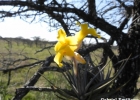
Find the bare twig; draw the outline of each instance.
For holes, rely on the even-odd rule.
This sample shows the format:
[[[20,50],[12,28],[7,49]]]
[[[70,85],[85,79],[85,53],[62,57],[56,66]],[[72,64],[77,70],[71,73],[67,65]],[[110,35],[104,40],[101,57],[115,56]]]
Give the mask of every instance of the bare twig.
[[[6,72],[15,70],[23,68],[32,66],[38,64],[40,64],[44,62],[44,60],[41,60],[30,64],[18,66],[13,68],[3,69],[5,68],[0,68],[0,71]]]

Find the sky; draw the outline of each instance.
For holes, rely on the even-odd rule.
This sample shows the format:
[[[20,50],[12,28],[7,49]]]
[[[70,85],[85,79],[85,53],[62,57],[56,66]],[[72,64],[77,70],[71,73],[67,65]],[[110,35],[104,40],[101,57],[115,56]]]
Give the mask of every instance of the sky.
[[[49,33],[49,29],[50,27],[46,24],[48,23],[32,23],[30,24],[22,20],[18,17],[13,17],[9,18],[5,18],[4,21],[5,22],[0,22],[0,36],[3,37],[11,37],[13,38],[18,37],[22,37],[28,39],[26,38],[31,39],[33,39],[33,37],[41,37],[39,38],[44,39],[48,41],[57,41],[57,30],[50,32]],[[103,32],[101,31],[102,34],[100,35],[106,38],[107,39],[109,39],[109,36]],[[5,9],[10,10],[8,9],[12,7],[2,6],[1,5],[0,9]],[[90,42],[88,41],[93,42],[91,43],[95,42],[92,38],[92,41],[91,41],[89,40],[91,39],[85,39],[85,42],[86,40],[88,44]],[[125,32],[128,30],[124,30]],[[99,3],[98,1],[97,3]],[[100,6],[101,8],[101,5]]]
[[[34,23],[30,24],[22,20],[17,17],[13,18],[5,18],[3,22],[0,22],[0,36],[5,37],[13,37],[13,38],[21,36],[21,37],[25,38],[32,39],[32,37],[38,36],[39,37],[42,39],[44,39],[50,41],[56,41],[57,39],[56,40],[57,34],[57,30],[55,31],[49,32],[48,29],[49,31],[49,26],[47,26],[47,24]]]
[[[48,23],[32,23],[30,24],[22,20],[18,17],[10,17],[12,18],[8,17],[10,18],[5,18],[3,22],[0,22],[0,36],[4,38],[5,37],[13,37],[11,38],[22,37],[28,39],[34,39],[31,37],[41,37],[39,38],[44,39],[48,41],[57,41],[57,30],[50,32],[49,31],[50,27],[46,24]],[[9,7],[5,6],[0,6],[0,9],[3,9],[8,11],[10,11],[8,10],[12,8],[8,6]],[[93,39],[90,41],[90,39],[86,39],[83,41],[87,41],[88,44],[89,42],[89,41],[91,42],[89,43],[94,42],[96,41]]]
[[[22,37],[26,39],[33,39],[33,37],[40,37],[40,38],[45,40],[48,41],[57,41],[57,30],[50,32],[49,31],[49,26],[47,26],[47,23],[32,23],[30,24],[24,21],[17,17],[13,18],[13,17],[9,18],[5,18],[3,22],[0,22],[0,36],[4,38],[5,37],[10,37],[14,38],[18,37]],[[95,40],[94,39],[90,40],[92,39],[84,39],[85,43],[95,43]]]
[[[32,23],[30,24],[22,20],[18,17],[13,17],[9,18],[5,18],[4,21],[5,22],[0,22],[0,36],[3,37],[11,37],[13,38],[18,37],[22,37],[28,39],[34,39],[31,37],[41,37],[39,38],[44,39],[48,41],[57,41],[57,30],[50,32],[49,33],[49,29],[50,27],[46,24],[48,23]],[[83,40],[87,42],[85,43],[90,43],[88,42],[92,43],[94,42],[95,44],[95,40],[94,39],[90,40],[92,39],[85,39]],[[1,6],[0,9],[3,9],[8,10],[12,8],[8,6],[9,7],[5,6]],[[101,35],[106,38],[109,39],[109,36],[107,35],[103,32],[100,33],[102,33]]]

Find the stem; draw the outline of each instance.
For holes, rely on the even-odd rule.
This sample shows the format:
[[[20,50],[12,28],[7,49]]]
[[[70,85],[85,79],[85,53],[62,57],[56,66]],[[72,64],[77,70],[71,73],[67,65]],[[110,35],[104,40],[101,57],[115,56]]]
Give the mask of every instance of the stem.
[[[76,76],[77,78],[78,73],[78,69],[77,62],[75,58],[72,58],[73,62],[73,66],[74,76]]]
[[[82,96],[81,86],[80,79],[81,81],[80,76],[80,74],[79,69],[77,65],[77,62],[75,58],[72,58],[73,62],[73,68],[74,74],[74,78],[78,92],[80,98],[81,94]]]

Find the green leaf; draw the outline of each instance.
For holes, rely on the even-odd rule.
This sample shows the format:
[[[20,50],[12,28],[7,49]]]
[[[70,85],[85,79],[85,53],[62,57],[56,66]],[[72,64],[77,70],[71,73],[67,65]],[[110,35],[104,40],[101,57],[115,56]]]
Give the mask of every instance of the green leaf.
[[[54,90],[56,90],[54,91],[58,93],[65,98],[67,98],[67,100],[77,100],[79,99],[75,97],[68,94],[64,91],[61,89],[57,87],[53,87]]]
[[[93,95],[93,96],[95,100],[98,99],[96,100],[103,98],[108,98],[115,93],[125,86],[131,79],[127,81],[127,82],[116,89],[113,89],[112,91],[101,94]]]
[[[68,82],[71,86],[76,95],[78,95],[78,90],[76,88],[74,80],[70,72],[68,71],[65,73],[63,73],[64,76]]]
[[[118,76],[122,71],[125,66],[127,62],[130,57],[130,56],[126,59],[126,63],[124,60],[123,62],[118,71],[118,72],[115,73],[114,77],[107,79],[99,83],[92,87],[91,91],[90,91],[83,96],[88,96],[94,93],[98,93],[97,92],[102,90],[109,86]]]

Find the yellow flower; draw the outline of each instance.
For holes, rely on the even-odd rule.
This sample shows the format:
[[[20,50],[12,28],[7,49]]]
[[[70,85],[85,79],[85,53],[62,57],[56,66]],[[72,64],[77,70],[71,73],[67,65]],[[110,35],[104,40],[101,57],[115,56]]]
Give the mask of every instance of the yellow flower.
[[[82,42],[85,37],[89,34],[90,34],[96,37],[100,38],[100,35],[97,34],[95,29],[91,28],[88,28],[88,24],[87,23],[81,24],[80,23],[81,29],[78,33],[77,32],[75,36],[68,36],[68,38],[64,30],[63,29],[59,29],[58,32],[58,37],[57,35],[58,42],[56,44],[54,49],[56,53],[56,55],[54,59],[54,61],[60,66],[58,67],[62,67],[64,65],[60,62],[62,62],[63,56],[68,56],[68,57],[76,59],[76,61],[81,62],[79,63],[85,64],[86,62],[82,56],[76,52],[79,49]]]
[[[80,24],[80,27],[81,25],[81,30],[75,35],[80,43],[81,42],[82,42],[83,39],[89,34],[90,34],[98,38],[100,38],[102,37],[98,34],[97,33],[95,29],[93,28],[88,28],[88,24],[86,23],[82,24]],[[77,23],[78,25],[79,25],[79,23]]]

